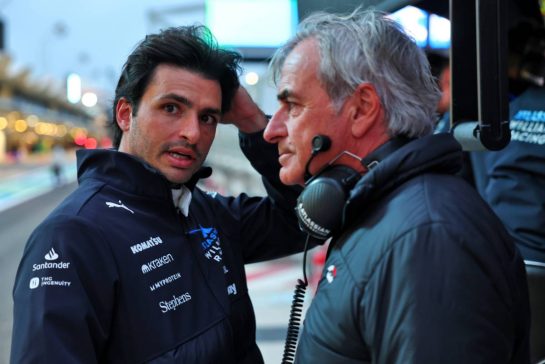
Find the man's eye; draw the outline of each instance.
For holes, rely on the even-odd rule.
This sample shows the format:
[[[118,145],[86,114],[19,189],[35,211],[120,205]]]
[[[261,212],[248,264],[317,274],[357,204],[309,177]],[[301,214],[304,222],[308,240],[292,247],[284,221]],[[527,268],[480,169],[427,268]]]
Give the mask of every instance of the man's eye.
[[[169,113],[173,113],[177,111],[178,109],[177,105],[173,104],[167,104],[164,106],[164,110]]]
[[[293,107],[293,103],[291,102],[287,102],[287,100],[285,104],[288,111],[290,111]]]
[[[205,124],[209,124],[212,125],[217,123],[217,117],[214,116],[209,114],[205,114],[200,117],[201,122]]]

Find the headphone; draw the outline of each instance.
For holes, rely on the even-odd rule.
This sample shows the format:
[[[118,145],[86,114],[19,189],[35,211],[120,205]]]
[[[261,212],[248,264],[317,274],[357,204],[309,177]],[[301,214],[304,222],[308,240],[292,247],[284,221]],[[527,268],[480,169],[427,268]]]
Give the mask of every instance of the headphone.
[[[331,144],[330,138],[323,135],[316,135],[312,141],[312,153],[305,167],[305,179],[308,179],[303,190],[297,200],[295,209],[300,229],[309,235],[321,241],[325,241],[343,227],[345,205],[351,190],[361,178],[361,173],[352,168],[342,165],[332,165],[336,159],[343,154],[347,154],[359,160],[361,164],[369,170],[375,167],[387,156],[414,139],[398,136],[385,143],[363,159],[346,151],[336,157],[323,169],[310,178],[311,175],[308,170],[310,163],[319,152],[327,151]]]
[[[360,178],[361,174],[355,170],[349,167],[341,165],[329,165],[311,177],[309,170],[309,166],[314,157],[319,153],[328,150],[331,145],[331,141],[329,137],[322,135],[317,135],[312,140],[312,153],[305,167],[305,187],[298,198],[295,210],[299,222],[299,226],[302,231],[319,240],[324,241],[330,237],[334,231],[342,225],[342,221],[344,206],[350,190]]]
[[[309,180],[297,200],[296,213],[299,223],[300,229],[315,238],[325,241],[342,225],[344,205],[348,197],[349,192],[360,178],[362,174],[349,167],[338,165],[330,166]]]

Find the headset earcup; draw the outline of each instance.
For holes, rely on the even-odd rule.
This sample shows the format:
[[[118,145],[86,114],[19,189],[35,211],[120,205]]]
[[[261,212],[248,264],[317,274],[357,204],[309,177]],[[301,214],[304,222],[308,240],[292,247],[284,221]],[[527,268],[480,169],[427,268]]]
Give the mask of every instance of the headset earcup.
[[[344,206],[349,192],[359,177],[359,173],[352,169],[344,166],[335,166],[328,169],[311,179],[299,197],[297,203],[296,212],[301,229],[317,239],[325,240],[331,236],[331,234],[341,226]]]

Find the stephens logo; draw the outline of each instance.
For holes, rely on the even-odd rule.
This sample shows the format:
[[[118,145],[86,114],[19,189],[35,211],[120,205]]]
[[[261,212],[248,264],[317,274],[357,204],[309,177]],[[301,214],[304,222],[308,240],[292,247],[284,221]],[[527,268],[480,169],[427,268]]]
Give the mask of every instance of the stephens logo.
[[[153,260],[149,262],[142,265],[141,269],[143,274],[145,274],[155,269],[174,261],[173,257],[170,253],[168,254],[163,256],[159,258]]]
[[[191,296],[189,292],[185,292],[179,296],[172,296],[173,298],[172,300],[166,301],[160,301],[159,304],[162,313],[166,313],[170,311],[175,311],[178,307],[187,302],[191,300]]]
[[[159,237],[150,237],[148,240],[140,243],[135,244],[130,247],[133,254],[137,254],[143,251],[163,243],[162,239]]]

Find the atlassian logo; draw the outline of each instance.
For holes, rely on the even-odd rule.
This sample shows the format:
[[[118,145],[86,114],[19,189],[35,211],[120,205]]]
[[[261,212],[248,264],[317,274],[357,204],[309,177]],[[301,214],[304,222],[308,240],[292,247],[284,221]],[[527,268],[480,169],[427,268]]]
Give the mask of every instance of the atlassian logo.
[[[185,292],[179,296],[172,296],[173,298],[172,300],[166,301],[160,301],[159,304],[162,313],[166,313],[170,311],[175,311],[178,307],[187,302],[191,300],[191,296],[189,292]]]
[[[153,260],[149,262],[142,265],[141,269],[143,274],[145,274],[155,269],[174,261],[173,257],[170,253],[168,254],[163,256],[159,258]]]
[[[303,222],[306,227],[319,236],[323,237],[327,237],[330,233],[332,231],[328,229],[320,226],[311,219],[304,208],[302,202],[301,202],[297,205],[296,212],[298,216]]]
[[[148,240],[140,243],[138,243],[130,247],[133,254],[136,254],[145,250],[153,247],[163,243],[162,239],[159,237],[150,237]]]
[[[213,227],[209,228],[205,228],[201,226],[197,229],[189,231],[189,234],[193,234],[200,233],[203,239],[201,246],[207,259],[213,259],[218,262],[221,262],[222,258],[222,250],[220,245],[220,241],[217,230]]]
[[[59,256],[52,247],[51,249],[44,257],[46,260],[51,261],[56,260]]]

